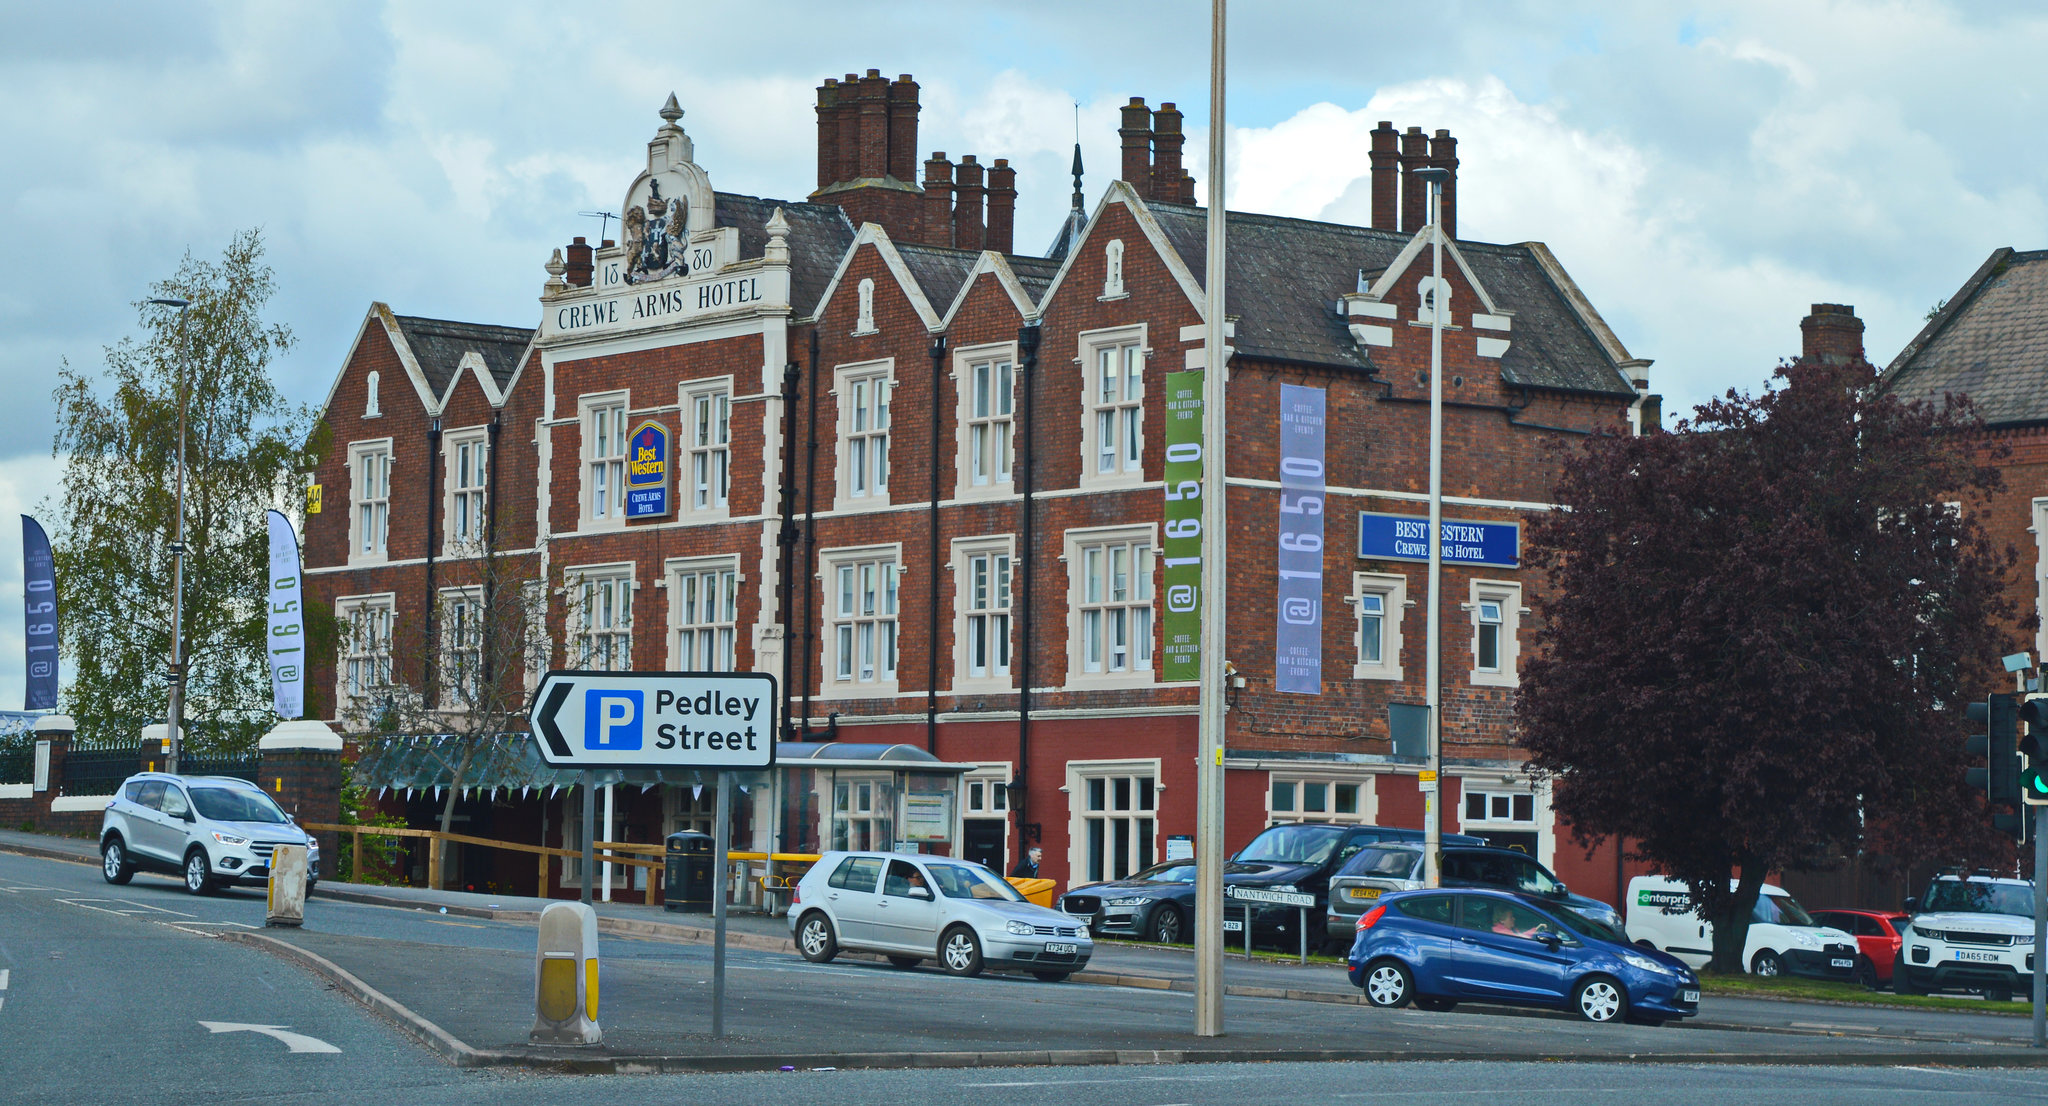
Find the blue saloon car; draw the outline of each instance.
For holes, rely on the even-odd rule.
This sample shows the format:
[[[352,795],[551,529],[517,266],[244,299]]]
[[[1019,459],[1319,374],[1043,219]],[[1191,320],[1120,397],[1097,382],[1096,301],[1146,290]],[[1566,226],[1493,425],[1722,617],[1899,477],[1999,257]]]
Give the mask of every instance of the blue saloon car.
[[[1376,1007],[1397,1008],[1412,1002],[1426,1010],[1446,1011],[1462,1001],[1567,1008],[1594,1022],[1625,1020],[1652,1025],[1697,1014],[1701,984],[1691,969],[1673,955],[1631,946],[1622,933],[1553,901],[1512,892],[1459,888],[1399,892],[1383,896],[1374,908],[1361,915],[1348,961],[1350,978]]]

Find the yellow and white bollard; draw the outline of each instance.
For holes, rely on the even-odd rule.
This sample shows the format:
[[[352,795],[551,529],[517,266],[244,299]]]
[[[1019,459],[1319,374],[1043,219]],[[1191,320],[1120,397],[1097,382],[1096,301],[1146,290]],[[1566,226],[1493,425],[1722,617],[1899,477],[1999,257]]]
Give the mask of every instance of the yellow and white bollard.
[[[597,915],[588,904],[556,901],[541,912],[536,963],[536,1018],[529,1036],[533,1042],[596,1046],[603,1037],[597,1021],[599,1002],[599,964],[597,948]]]
[[[275,847],[270,858],[266,926],[298,926],[303,925],[309,857],[305,846],[281,844]]]

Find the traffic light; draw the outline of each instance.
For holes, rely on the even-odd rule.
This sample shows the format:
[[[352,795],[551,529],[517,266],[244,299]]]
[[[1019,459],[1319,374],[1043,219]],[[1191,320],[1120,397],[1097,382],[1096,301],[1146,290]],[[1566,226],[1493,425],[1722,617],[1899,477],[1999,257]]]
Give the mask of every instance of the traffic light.
[[[2019,737],[2017,749],[2020,758],[2019,771],[2019,789],[2022,803],[2029,806],[2048,805],[2048,695],[2037,694],[2028,697],[2019,707],[2019,719],[2027,731]]]
[[[2020,805],[2019,726],[2020,706],[2017,694],[1996,692],[1984,702],[1969,704],[1966,714],[1971,721],[1984,723],[1983,732],[1969,735],[1965,750],[1972,760],[1983,757],[1983,767],[1969,767],[1966,778],[1970,786],[1983,788],[1993,812],[1992,822],[1996,829],[2023,839],[2024,821],[2016,810]]]

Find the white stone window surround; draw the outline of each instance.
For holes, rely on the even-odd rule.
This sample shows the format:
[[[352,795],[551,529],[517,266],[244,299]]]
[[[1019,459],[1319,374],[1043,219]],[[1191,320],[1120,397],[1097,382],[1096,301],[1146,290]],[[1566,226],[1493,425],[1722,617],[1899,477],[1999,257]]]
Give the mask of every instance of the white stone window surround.
[[[951,375],[956,385],[956,500],[979,500],[1015,498],[1014,469],[1017,395],[1016,348],[1015,341],[962,347],[953,351]]]
[[[1522,585],[1518,582],[1474,578],[1469,585],[1469,601],[1461,605],[1471,619],[1471,683],[1477,686],[1514,687],[1518,685],[1519,632],[1522,616],[1530,612],[1522,604]],[[1497,649],[1491,666],[1482,666],[1489,630],[1494,636]]]
[[[827,631],[822,636],[822,678],[818,696],[822,698],[864,698],[894,696],[898,691],[901,582],[905,574],[900,543],[827,549],[819,551],[821,620]],[[851,596],[842,596],[842,569],[851,569]],[[872,568],[872,577],[863,573]]]
[[[1375,824],[1377,815],[1376,774],[1363,770],[1352,772],[1303,770],[1270,771],[1267,794],[1268,822],[1330,822],[1352,824]],[[1348,800],[1349,810],[1339,810]],[[1348,794],[1339,789],[1351,789]]]
[[[474,586],[439,588],[436,600],[438,608],[437,642],[439,649],[438,709],[445,712],[464,712],[480,695],[481,648],[483,631],[482,588]]]
[[[629,432],[630,396],[626,390],[584,394],[578,397],[578,417],[580,429],[581,527],[586,530],[623,528],[624,524],[626,439]]]
[[[489,463],[488,426],[478,425],[443,432],[441,444],[445,468],[443,479],[443,539],[446,552],[452,556],[471,554],[481,549],[486,523],[486,491]]]
[[[1354,572],[1352,592],[1345,600],[1354,607],[1354,679],[1401,681],[1404,677],[1401,661],[1405,612],[1414,603],[1407,598],[1407,579],[1405,575],[1390,573]],[[1371,657],[1369,634],[1375,629],[1371,621],[1375,616],[1379,657]],[[1377,609],[1368,601],[1377,599]]]
[[[894,386],[894,358],[836,366],[834,372],[832,393],[838,410],[834,510],[889,507],[889,476],[890,402]]]
[[[1156,822],[1164,790],[1158,757],[1114,760],[1070,760],[1066,767],[1066,791],[1069,805],[1069,885],[1074,885],[1127,875],[1157,862],[1163,850]],[[1090,822],[1100,822],[1101,865],[1094,867],[1096,841]],[[1101,780],[1101,810],[1091,804],[1096,797],[1090,784]],[[1149,801],[1140,781],[1150,781]],[[1121,797],[1116,783],[1126,781]],[[1127,827],[1119,833],[1117,823]]]
[[[1079,483],[1082,488],[1119,487],[1142,483],[1146,441],[1144,413],[1147,384],[1146,364],[1152,359],[1145,324],[1081,332],[1077,362],[1082,382],[1081,402],[1082,460]],[[1105,353],[1113,363],[1104,365]]]
[[[1068,590],[1066,598],[1069,666],[1066,683],[1072,689],[1149,687],[1156,683],[1157,590],[1152,577],[1157,570],[1158,539],[1155,525],[1148,524],[1070,529],[1064,533],[1062,561],[1066,569]],[[1104,625],[1101,671],[1091,671],[1086,639],[1091,628],[1086,613],[1089,609],[1107,609],[1145,610],[1142,634],[1126,624],[1132,665],[1124,671],[1111,671],[1108,640],[1111,627]],[[1088,550],[1143,545],[1142,568],[1132,570],[1127,599],[1117,603],[1103,596],[1091,601],[1087,588]],[[1109,585],[1110,565],[1101,564],[1104,586]],[[1142,594],[1137,594],[1138,579],[1143,578]]]
[[[680,432],[673,454],[680,473],[674,490],[682,505],[679,514],[701,522],[728,519],[731,481],[731,417],[735,390],[733,377],[725,376],[684,382],[679,387]]]
[[[634,562],[573,566],[564,570],[567,623],[564,636],[569,667],[583,670],[619,671],[632,670],[634,597],[637,590]]]
[[[390,516],[390,477],[395,465],[392,439],[387,437],[353,442],[347,447],[350,479],[349,550],[348,561],[350,565],[382,564],[387,560]]]
[[[962,812],[964,817],[1007,818],[1009,812],[1007,786],[1012,780],[1013,766],[1010,761],[998,762],[984,762],[964,776],[962,783]]]
[[[366,376],[366,406],[362,417],[366,419],[381,417],[380,394],[381,373],[376,370],[370,370]]]
[[[376,689],[390,685],[392,681],[392,638],[395,627],[395,592],[336,597],[333,604],[342,635],[341,653],[336,669],[336,699],[338,716],[363,699],[370,698]]]
[[[1015,575],[1015,537],[1007,534],[953,539],[950,564],[955,583],[953,670],[952,690],[958,694],[1013,691]],[[983,573],[977,573],[977,562],[981,562]]]
[[[1104,247],[1104,269],[1105,277],[1099,300],[1106,301],[1126,298],[1128,293],[1124,278],[1125,245],[1121,239],[1111,239]]]
[[[858,336],[879,333],[874,318],[874,303],[875,281],[871,278],[864,278],[857,284],[857,320],[852,334]]]
[[[669,630],[668,669],[676,671],[735,671],[739,628],[737,613],[739,590],[746,580],[739,570],[739,555],[670,559],[665,566]]]
[[[1556,826],[1552,812],[1550,787],[1546,783],[1509,774],[1499,775],[1467,775],[1459,777],[1459,803],[1446,805],[1446,819],[1456,819],[1455,831],[1483,835],[1489,831],[1535,832],[1537,839],[1536,861],[1555,872]],[[1467,795],[1475,793],[1487,795],[1487,817],[1483,819],[1468,818]],[[1529,820],[1515,817],[1515,799],[1518,795],[1531,797]],[[1493,818],[1495,797],[1508,798],[1508,819]],[[1446,831],[1454,829],[1447,824]]]
[[[1426,326],[1432,323],[1432,313],[1439,305],[1433,291],[1441,291],[1442,323],[1447,328],[1454,326],[1453,290],[1447,280],[1423,272],[1416,281],[1417,309],[1414,323]]]

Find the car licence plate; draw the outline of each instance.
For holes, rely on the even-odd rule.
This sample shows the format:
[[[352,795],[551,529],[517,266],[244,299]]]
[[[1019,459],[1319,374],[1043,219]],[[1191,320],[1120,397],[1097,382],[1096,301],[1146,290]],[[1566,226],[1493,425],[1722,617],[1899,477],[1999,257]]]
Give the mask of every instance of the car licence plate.
[[[1078,945],[1071,943],[1046,943],[1044,951],[1049,954],[1073,955],[1078,953]]]
[[[1224,931],[1229,933],[1240,932],[1242,928],[1242,922],[1238,920],[1225,920],[1223,924]]]
[[[1701,999],[1701,991],[1697,989],[1684,989],[1679,992],[1679,1001],[1683,1003],[1694,1004],[1698,1004]]]
[[[1348,897],[1354,900],[1375,900],[1382,894],[1382,889],[1376,888],[1349,888],[1347,892]]]
[[[1848,969],[1853,967],[1853,960],[1846,958],[1836,958],[1830,960],[1831,967],[1836,968]]]
[[[1997,954],[1983,951],[1958,949],[1954,951],[1955,960],[1964,961],[1992,963],[2000,962]]]

